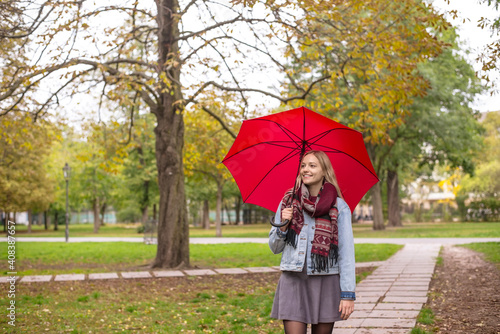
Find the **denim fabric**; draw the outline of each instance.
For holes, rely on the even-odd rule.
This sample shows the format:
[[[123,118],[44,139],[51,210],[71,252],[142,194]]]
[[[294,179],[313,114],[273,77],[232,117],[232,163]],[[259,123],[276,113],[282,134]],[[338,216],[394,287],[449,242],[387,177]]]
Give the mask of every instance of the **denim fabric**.
[[[341,298],[355,300],[355,287],[356,283],[355,272],[355,262],[354,243],[351,222],[351,213],[349,207],[343,199],[337,197],[337,207],[339,211],[338,221],[339,253],[338,262],[329,268],[329,272],[314,272],[311,265],[311,252],[315,226],[315,220],[304,211],[304,225],[298,237],[297,248],[285,244],[284,239],[284,234],[276,227],[272,227],[269,236],[269,244],[271,251],[275,254],[282,253],[280,268],[283,271],[288,271],[301,272],[305,263],[306,255],[308,257],[307,266],[307,275],[322,275],[339,274],[340,278]],[[281,202],[275,216],[275,221],[281,221]]]

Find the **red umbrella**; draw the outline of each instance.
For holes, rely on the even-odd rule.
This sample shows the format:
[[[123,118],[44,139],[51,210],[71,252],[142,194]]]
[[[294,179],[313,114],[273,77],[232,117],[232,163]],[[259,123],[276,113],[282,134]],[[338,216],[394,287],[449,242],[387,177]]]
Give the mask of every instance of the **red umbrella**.
[[[366,192],[379,181],[368,155],[361,133],[310,110],[304,107],[244,121],[236,139],[222,163],[229,169],[239,188],[244,202],[258,205],[274,212],[286,191],[293,187],[299,170],[300,159],[304,153],[310,150],[320,150],[325,152],[331,160],[342,194],[352,212]]]

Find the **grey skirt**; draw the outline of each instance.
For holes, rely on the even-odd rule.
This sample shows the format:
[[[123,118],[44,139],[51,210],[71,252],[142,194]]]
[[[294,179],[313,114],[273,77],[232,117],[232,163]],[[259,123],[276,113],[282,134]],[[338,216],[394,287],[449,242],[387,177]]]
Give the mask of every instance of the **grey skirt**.
[[[342,320],[341,315],[338,309],[340,304],[340,279],[339,275],[307,275],[305,264],[303,272],[295,272],[283,271],[279,280],[276,291],[272,308],[271,317],[276,319],[297,321],[309,324],[330,323]]]

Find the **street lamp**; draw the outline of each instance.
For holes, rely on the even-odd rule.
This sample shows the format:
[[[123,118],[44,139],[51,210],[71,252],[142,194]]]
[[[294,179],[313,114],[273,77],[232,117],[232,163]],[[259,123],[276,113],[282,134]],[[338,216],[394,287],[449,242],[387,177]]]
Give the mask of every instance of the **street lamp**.
[[[69,222],[69,218],[68,199],[68,188],[70,173],[71,168],[69,167],[68,163],[65,163],[65,166],[61,169],[63,169],[64,178],[66,182],[66,205],[65,224],[65,241],[68,242],[69,234],[69,230],[68,226]]]

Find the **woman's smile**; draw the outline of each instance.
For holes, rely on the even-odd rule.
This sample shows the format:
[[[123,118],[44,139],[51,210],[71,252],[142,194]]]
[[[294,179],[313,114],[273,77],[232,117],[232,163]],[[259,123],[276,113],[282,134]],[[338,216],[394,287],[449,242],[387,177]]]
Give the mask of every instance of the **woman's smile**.
[[[301,174],[302,180],[305,185],[309,187],[319,185],[321,186],[324,176],[324,172],[322,169],[318,159],[312,154],[308,154],[303,160],[301,166]]]

